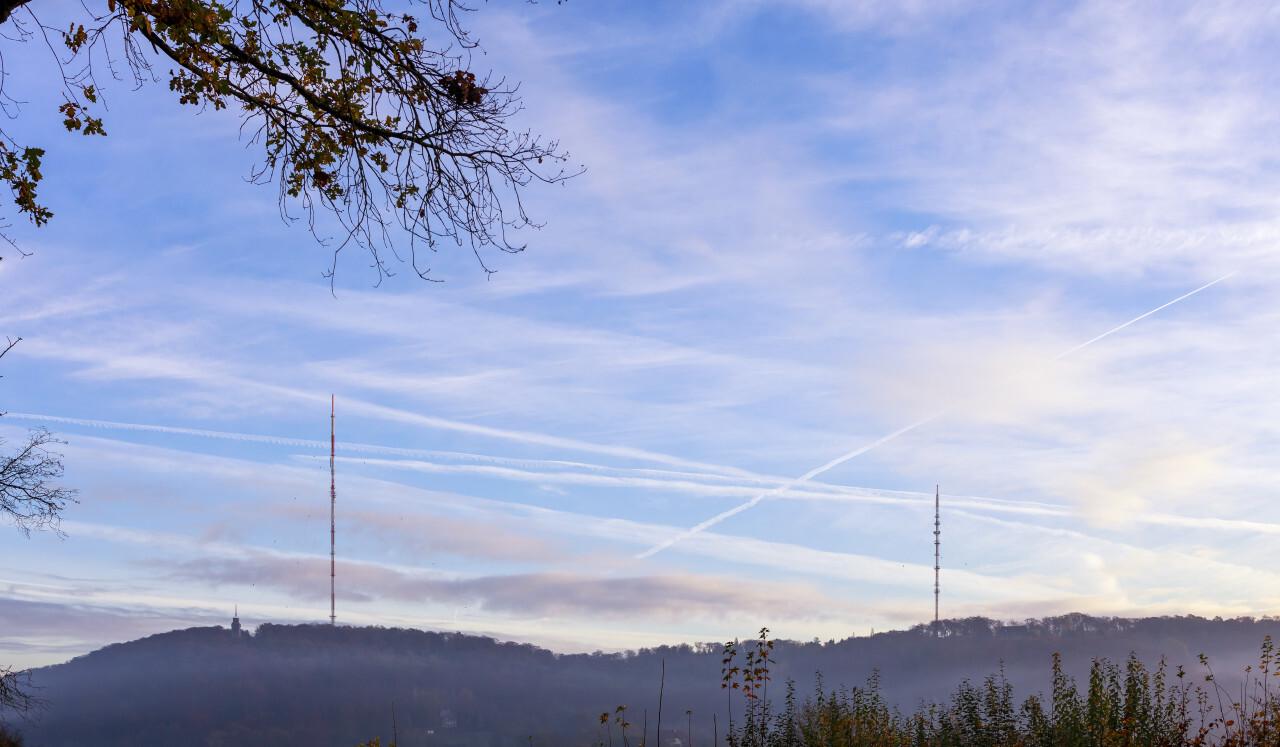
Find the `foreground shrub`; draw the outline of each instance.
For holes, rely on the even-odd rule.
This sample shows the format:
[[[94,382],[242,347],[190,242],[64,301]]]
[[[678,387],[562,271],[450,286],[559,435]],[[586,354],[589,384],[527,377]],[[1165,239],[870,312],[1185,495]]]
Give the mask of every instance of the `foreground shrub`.
[[[863,685],[827,691],[819,674],[814,694],[797,703],[793,683],[788,680],[783,708],[776,713],[766,697],[772,646],[764,628],[742,667],[736,666],[737,644],[726,644],[722,687],[742,693],[742,718],[731,722],[725,739],[730,747],[1256,747],[1280,745],[1280,695],[1269,683],[1278,675],[1272,638],[1263,640],[1259,665],[1248,667],[1238,693],[1231,693],[1218,682],[1206,658],[1201,655],[1202,683],[1192,683],[1181,666],[1171,672],[1163,658],[1152,672],[1132,653],[1122,667],[1105,659],[1093,660],[1086,689],[1081,693],[1074,679],[1063,672],[1061,658],[1054,653],[1050,694],[1030,696],[1019,705],[1002,670],[977,685],[965,680],[945,704],[922,704],[910,717],[888,704],[880,692],[878,672]]]

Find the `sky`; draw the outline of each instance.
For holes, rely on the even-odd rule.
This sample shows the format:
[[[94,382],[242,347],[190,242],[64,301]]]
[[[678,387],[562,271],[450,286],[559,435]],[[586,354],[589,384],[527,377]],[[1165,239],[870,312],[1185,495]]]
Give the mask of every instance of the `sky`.
[[[64,537],[0,525],[0,664],[50,665],[114,642],[196,625],[328,622],[330,396],[336,399],[336,614],[339,623],[461,631],[575,652],[751,637],[764,625],[778,638],[833,640],[932,620],[935,485],[941,490],[941,616],[1019,620],[1056,614],[1264,616],[1280,609],[1280,521],[1275,517],[1280,415],[1280,11],[1255,2],[621,2],[486,2],[465,21],[484,48],[474,67],[519,82],[524,109],[511,124],[558,142],[584,174],[522,195],[539,228],[520,232],[523,254],[487,253],[488,277],[468,250],[441,245],[426,283],[401,262],[382,280],[357,248],[334,253],[279,214],[275,188],[245,182],[262,152],[242,134],[236,114],[181,107],[166,86],[104,81],[106,139],[62,132],[56,69],[43,45],[0,40],[9,95],[26,103],[2,127],[14,139],[46,148],[41,196],[56,215],[38,230],[6,208],[7,235],[31,256],[0,250],[0,335],[24,338],[0,363],[0,435],[10,450],[38,426],[63,438],[64,484],[80,491],[63,515]]]

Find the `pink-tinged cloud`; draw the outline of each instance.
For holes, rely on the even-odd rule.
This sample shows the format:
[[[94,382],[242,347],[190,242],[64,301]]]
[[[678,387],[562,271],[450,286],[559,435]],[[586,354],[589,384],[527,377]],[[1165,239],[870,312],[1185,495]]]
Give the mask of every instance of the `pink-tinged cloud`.
[[[364,603],[383,600],[471,607],[494,613],[533,617],[616,619],[652,618],[667,621],[695,618],[726,619],[745,614],[792,619],[829,620],[846,618],[858,612],[853,604],[826,596],[810,585],[766,582],[728,576],[697,576],[674,574],[613,577],[574,572],[548,571],[459,578],[365,563],[339,563],[339,599]],[[257,554],[242,558],[208,558],[179,563],[170,574],[175,580],[200,584],[272,587],[302,599],[316,601],[328,595],[328,588],[308,581],[308,574],[298,572],[297,560]]]

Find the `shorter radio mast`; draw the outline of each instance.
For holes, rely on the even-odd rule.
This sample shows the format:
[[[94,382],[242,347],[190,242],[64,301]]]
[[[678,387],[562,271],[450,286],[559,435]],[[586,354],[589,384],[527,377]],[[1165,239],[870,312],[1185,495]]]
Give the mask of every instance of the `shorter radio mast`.
[[[338,625],[338,614],[334,603],[337,598],[334,594],[334,570],[337,565],[333,561],[338,558],[334,551],[334,515],[337,511],[338,503],[338,485],[334,478],[334,461],[338,453],[338,441],[337,432],[338,414],[336,402],[338,398],[330,393],[329,398],[329,625]]]
[[[935,612],[934,623],[939,622],[940,571],[940,486],[935,486],[935,527],[934,531],[935,539],[935,583],[934,587],[935,605]]]

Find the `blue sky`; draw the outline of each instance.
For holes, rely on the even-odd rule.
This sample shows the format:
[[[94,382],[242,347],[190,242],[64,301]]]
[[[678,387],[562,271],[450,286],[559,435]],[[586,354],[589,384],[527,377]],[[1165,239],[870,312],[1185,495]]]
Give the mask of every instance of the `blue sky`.
[[[563,185],[527,191],[526,204],[543,229],[523,232],[526,253],[484,257],[498,272],[487,280],[468,250],[441,250],[427,284],[405,267],[382,284],[358,250],[341,252],[331,293],[328,250],[278,216],[274,189],[244,183],[259,153],[239,136],[236,116],[180,107],[165,86],[108,86],[105,140],[61,133],[47,50],[4,42],[8,92],[27,102],[5,131],[48,149],[42,195],[56,218],[39,231],[15,219],[8,233],[33,255],[0,262],[0,334],[25,338],[0,364],[0,435],[13,443],[39,425],[65,438],[66,481],[81,493],[64,518],[65,539],[0,527],[0,662],[35,666],[173,627],[228,623],[234,604],[246,624],[328,620],[328,398],[338,409],[338,621],[467,631],[576,651],[746,637],[766,624],[780,637],[823,640],[911,625],[932,616],[933,486],[943,490],[942,614],[1020,619],[1078,610],[1102,615],[1268,615],[1280,604],[1274,511],[1280,358],[1278,13],[1255,3],[911,3],[726,1],[699,3],[488,3],[468,18],[486,52],[476,65],[520,81],[525,107],[517,126],[558,139],[587,173]],[[793,479],[932,415],[938,416],[801,484]],[[757,504],[645,557],[689,528],[767,493]],[[1230,273],[1230,277],[1084,347],[1076,347]]]

